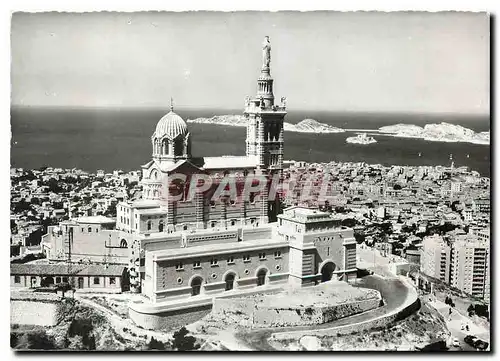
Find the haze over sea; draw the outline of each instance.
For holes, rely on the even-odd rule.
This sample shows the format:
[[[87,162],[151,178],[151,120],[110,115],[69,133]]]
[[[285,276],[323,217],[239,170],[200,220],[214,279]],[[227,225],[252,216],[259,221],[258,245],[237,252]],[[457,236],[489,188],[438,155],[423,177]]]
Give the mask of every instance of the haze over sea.
[[[109,171],[120,169],[127,171],[137,169],[151,159],[151,136],[159,119],[168,112],[168,108],[162,109],[52,108],[12,107],[11,112],[12,139],[11,144],[11,166],[32,169],[44,166],[67,168],[78,168],[93,172],[100,168]],[[371,135],[379,142],[368,145],[347,144],[345,140],[353,132],[322,134],[285,132],[285,159],[312,162],[355,162],[378,163],[386,165],[450,165],[449,155],[453,154],[455,166],[467,166],[485,176],[490,176],[490,146],[467,143],[432,142],[419,139],[400,138],[378,135]],[[404,123],[422,126],[426,124],[445,122],[461,125],[477,132],[490,130],[489,116],[394,114],[340,113],[290,110],[284,121],[295,124],[304,119],[311,118],[323,123],[346,129],[377,129],[382,126]],[[192,137],[192,155],[199,156],[244,155],[246,131],[245,127],[237,127],[203,124],[188,124]],[[241,114],[243,110],[197,110],[176,108],[175,112],[185,120],[227,114]]]

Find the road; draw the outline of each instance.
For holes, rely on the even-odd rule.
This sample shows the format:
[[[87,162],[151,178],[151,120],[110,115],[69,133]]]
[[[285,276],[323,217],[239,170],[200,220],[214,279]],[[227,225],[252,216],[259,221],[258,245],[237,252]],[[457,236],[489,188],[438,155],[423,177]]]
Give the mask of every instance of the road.
[[[290,327],[278,328],[265,328],[246,332],[242,332],[236,335],[240,342],[248,349],[260,351],[271,351],[275,350],[267,341],[270,336],[274,333],[283,333],[296,331],[329,329],[353,323],[365,322],[390,312],[397,309],[405,302],[408,292],[407,286],[400,280],[396,278],[386,279],[379,276],[366,276],[354,286],[375,289],[379,291],[384,301],[384,306],[366,312],[323,324],[311,326]]]
[[[138,328],[129,318],[124,319],[111,310],[88,298],[75,293],[75,299],[88,306],[96,310],[105,316],[118,334],[127,339],[135,341],[141,340],[141,335],[147,335],[147,342],[152,337],[163,342],[171,341],[171,334]],[[128,332],[123,332],[123,328],[127,328],[138,336],[135,337]],[[142,340],[144,343],[144,338]]]
[[[464,342],[464,337],[468,335],[474,335],[483,340],[490,342],[489,330],[477,325],[473,323],[471,319],[457,311],[455,308],[451,308],[451,315],[449,311],[450,306],[439,300],[434,298],[428,303],[442,315],[445,320],[447,327],[452,334],[452,338],[457,338],[460,342],[460,347],[458,348],[450,347],[450,350],[475,351],[475,348]],[[464,326],[469,324],[469,331],[462,330],[462,326]]]

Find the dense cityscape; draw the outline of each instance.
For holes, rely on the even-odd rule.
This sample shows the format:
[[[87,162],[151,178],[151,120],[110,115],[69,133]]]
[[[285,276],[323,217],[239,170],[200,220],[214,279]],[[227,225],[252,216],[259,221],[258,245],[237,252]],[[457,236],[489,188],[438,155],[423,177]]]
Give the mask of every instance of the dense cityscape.
[[[491,236],[490,178],[464,165],[462,156],[485,162],[490,130],[474,130],[445,122],[421,126],[402,124],[372,132],[354,120],[341,129],[308,118],[290,126],[286,96],[277,97],[271,64],[271,36],[264,36],[261,46],[240,47],[245,59],[261,60],[245,63],[234,60],[229,46],[217,48],[198,65],[205,66],[211,55],[224,70],[208,68],[208,75],[217,74],[217,83],[207,78],[199,84],[201,101],[219,91],[230,93],[223,83],[230,64],[239,72],[253,71],[257,86],[254,95],[245,97],[238,125],[246,127],[245,135],[231,151],[245,155],[225,155],[217,146],[232,135],[219,120],[232,123],[230,115],[188,122],[183,108],[176,109],[172,95],[169,110],[154,118],[156,126],[127,127],[122,114],[141,114],[122,110],[103,120],[98,110],[82,118],[94,135],[101,132],[95,124],[105,125],[110,144],[91,136],[88,142],[75,128],[61,134],[67,144],[79,137],[83,145],[71,144],[71,161],[61,163],[44,153],[48,163],[39,169],[18,168],[15,160],[10,170],[10,346],[15,352],[41,350],[98,351],[491,351],[490,324]],[[294,77],[302,72],[307,75],[295,88],[283,81],[298,107],[329,102],[349,86],[334,89],[330,82],[323,83],[324,70],[310,62],[294,64],[287,52],[305,45],[273,35],[278,45],[276,75]],[[382,161],[342,162],[333,148],[326,147],[326,162],[295,161],[288,158],[324,160],[313,156],[315,143],[324,133],[345,132],[358,134],[341,141],[344,152],[381,148]],[[410,163],[397,149],[413,138],[423,143],[469,143],[438,154],[449,156],[449,163],[437,166],[389,165]],[[114,65],[94,69],[110,99],[126,102],[122,90],[126,72],[137,64],[119,56]],[[202,40],[192,47],[174,37],[167,56],[140,50],[140,62],[147,58],[147,68],[160,67],[171,58],[198,61],[198,55],[177,56],[179,51],[203,49]],[[106,41],[133,29],[143,31],[140,16],[123,18],[123,14],[96,14],[87,19],[111,26]],[[135,138],[150,144],[149,159],[126,159],[128,150],[110,143],[119,128],[126,128],[128,134],[116,144]],[[98,159],[100,154],[116,152],[129,163],[86,167],[78,162],[81,147],[94,151],[89,159]],[[35,148],[58,144],[58,136],[37,129],[34,121],[20,126]],[[147,39],[155,34],[170,35],[165,26],[178,15],[159,13],[154,22],[147,20]],[[431,104],[430,91],[415,80],[414,91],[425,94],[406,106],[408,110]],[[195,93],[186,83],[197,78],[189,69],[182,69],[182,81],[169,91]],[[147,99],[146,90],[164,91],[145,76],[133,99]],[[121,86],[115,91],[105,88],[112,79],[97,72],[104,68],[112,74],[116,65]],[[29,26],[35,17],[16,16],[24,30],[17,30],[21,39],[34,30]],[[310,142],[309,155],[285,152],[305,139]],[[302,50],[332,56],[330,42]],[[338,109],[357,108],[359,89]],[[67,30],[46,37],[66,50],[72,44],[59,42]],[[64,126],[78,124],[69,111]],[[70,14],[52,14],[53,25]],[[443,114],[451,101],[435,104]],[[44,143],[31,142],[34,133],[45,138]],[[192,122],[215,131],[198,132]],[[75,92],[74,99],[85,100],[89,94]],[[53,168],[54,164],[68,164],[73,169]],[[179,28],[194,15],[183,15]],[[293,96],[298,87],[305,102]],[[466,114],[461,107],[448,114]],[[58,72],[53,76],[60,83],[65,81]],[[372,103],[375,90],[364,100]],[[295,138],[290,133],[308,133]],[[39,44],[51,45],[44,37]],[[33,51],[30,46],[19,54]],[[386,58],[379,69],[387,67]]]
[[[478,307],[477,315],[488,318],[489,289],[490,179],[464,167],[444,166],[386,166],[361,163],[308,163],[288,160],[284,173],[284,207],[301,205],[310,208],[318,208],[339,217],[342,225],[352,227],[359,250],[358,267],[364,266],[373,272],[385,274],[402,269],[424,293],[430,292],[430,286],[437,288],[443,305],[452,294],[465,300],[459,311],[471,317],[470,307]],[[76,169],[63,169],[44,167],[37,170],[11,169],[11,263],[45,263],[43,240],[49,227],[75,218],[103,216],[113,218],[117,216],[116,207],[119,202],[141,199],[140,171],[106,173],[102,170],[92,173]],[[478,261],[478,254],[485,262]],[[474,273],[465,273],[461,270],[468,270]],[[395,268],[388,267],[392,262]]]

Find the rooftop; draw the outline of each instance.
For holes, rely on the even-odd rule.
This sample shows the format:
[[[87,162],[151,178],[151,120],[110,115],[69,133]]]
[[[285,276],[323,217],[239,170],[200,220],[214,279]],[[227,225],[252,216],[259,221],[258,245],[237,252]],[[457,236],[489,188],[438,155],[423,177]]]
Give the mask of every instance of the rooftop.
[[[257,166],[258,162],[257,157],[253,156],[223,156],[219,157],[203,157],[204,162],[203,167],[205,169],[223,169],[246,168],[253,168]]]
[[[287,246],[285,245],[289,244],[285,241],[277,241],[262,239],[264,240],[257,240],[237,242],[231,243],[211,244],[176,249],[162,250],[149,252],[156,261],[162,261],[174,259],[200,256],[221,255],[245,251],[254,251]]]
[[[27,275],[50,276],[73,275],[104,276],[120,276],[123,272],[124,266],[120,265],[91,265],[69,264],[11,264],[11,275]]]
[[[89,216],[76,218],[75,220],[77,223],[94,224],[103,224],[116,223],[115,219],[114,219],[100,215],[98,216]]]

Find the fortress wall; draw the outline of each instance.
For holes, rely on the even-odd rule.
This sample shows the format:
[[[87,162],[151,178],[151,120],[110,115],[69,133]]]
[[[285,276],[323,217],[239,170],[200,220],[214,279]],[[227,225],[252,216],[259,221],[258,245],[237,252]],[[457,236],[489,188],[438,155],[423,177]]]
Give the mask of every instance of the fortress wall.
[[[214,301],[211,316],[215,319],[219,318],[225,321],[223,323],[232,323],[239,324],[241,323],[249,325],[253,324],[253,312],[254,304],[251,300],[245,299],[237,299],[233,298],[227,299],[220,299],[216,298]]]
[[[295,340],[299,339],[303,336],[308,335],[319,337],[328,337],[340,335],[347,335],[353,333],[357,333],[380,327],[385,327],[392,323],[403,319],[420,309],[421,304],[416,291],[408,282],[404,281],[408,288],[408,294],[405,301],[400,306],[384,315],[358,323],[323,329],[304,331],[298,331],[275,333],[270,337],[274,340]]]
[[[335,305],[320,307],[268,307],[259,305],[259,298],[223,299],[215,299],[211,316],[215,319],[221,319],[225,323],[244,324],[255,327],[282,327],[299,326],[320,324],[370,310],[379,306],[381,298],[380,294],[378,297],[374,298]]]

